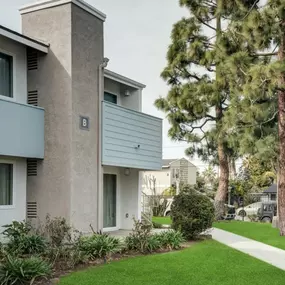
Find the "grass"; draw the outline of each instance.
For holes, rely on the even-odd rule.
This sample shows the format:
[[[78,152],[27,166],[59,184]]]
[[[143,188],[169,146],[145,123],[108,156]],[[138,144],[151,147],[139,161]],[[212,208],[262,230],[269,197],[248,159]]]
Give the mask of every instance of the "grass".
[[[124,285],[143,285],[147,284],[154,285],[171,285],[176,284],[183,285],[187,285],[191,284],[196,285],[240,285],[244,284],[257,285],[265,285],[263,284],[277,285],[284,284],[285,276],[285,272],[270,265],[214,241],[211,240],[195,244],[191,247],[182,251],[132,258],[108,264],[103,266],[90,268],[84,271],[76,272],[64,277],[60,280],[59,285],[91,285],[96,284],[105,285],[109,284]]]
[[[281,237],[279,234],[279,229],[273,228],[271,224],[251,222],[231,221],[229,222],[220,222],[214,223],[214,227],[234,233],[254,240],[262,242],[266,244],[274,246],[285,250],[285,237]]]
[[[165,225],[171,225],[172,221],[171,223],[171,218],[169,217],[153,217],[152,220],[153,222]]]

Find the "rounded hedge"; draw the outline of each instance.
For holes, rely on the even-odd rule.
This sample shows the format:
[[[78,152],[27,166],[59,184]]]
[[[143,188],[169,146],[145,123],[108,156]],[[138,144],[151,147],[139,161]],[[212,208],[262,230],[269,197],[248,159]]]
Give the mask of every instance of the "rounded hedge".
[[[203,232],[212,227],[212,224],[214,220],[214,207],[212,203],[209,198],[192,189],[188,187],[184,187],[180,193],[174,197],[174,199],[171,208],[172,226],[175,230],[180,231],[187,240],[195,239]]]

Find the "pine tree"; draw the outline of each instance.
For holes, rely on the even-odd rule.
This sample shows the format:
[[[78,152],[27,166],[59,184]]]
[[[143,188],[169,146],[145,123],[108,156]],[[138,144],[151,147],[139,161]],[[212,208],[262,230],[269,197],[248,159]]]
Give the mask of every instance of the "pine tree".
[[[280,234],[285,236],[285,66],[284,62],[285,58],[285,2],[281,0],[268,0],[264,5],[260,5],[250,10],[244,19],[231,24],[230,31],[237,39],[242,39],[245,45],[253,50],[251,52],[244,50],[231,56],[228,60],[227,65],[232,77],[237,82],[231,87],[235,95],[231,99],[231,105],[232,109],[226,114],[232,117],[235,131],[239,128],[244,129],[241,133],[241,145],[244,150],[249,149],[265,155],[278,158],[278,210]],[[237,108],[240,115],[238,120],[233,119],[237,113]]]
[[[162,71],[162,76],[171,87],[167,97],[157,99],[155,105],[166,113],[171,126],[168,134],[173,140],[185,141],[190,145],[187,151],[188,156],[196,154],[204,160],[217,160],[219,167],[219,186],[215,197],[216,219],[223,215],[225,202],[228,190],[229,176],[229,155],[234,152],[229,146],[223,126],[224,115],[228,107],[229,97],[229,83],[226,78],[227,71],[223,66],[224,58],[239,47],[230,42],[223,36],[222,25],[228,21],[237,17],[243,17],[256,1],[240,0],[233,1],[221,0],[180,0],[180,5],[187,8],[190,13],[189,18],[184,18],[174,25],[171,37],[172,41],[167,54],[167,67]]]

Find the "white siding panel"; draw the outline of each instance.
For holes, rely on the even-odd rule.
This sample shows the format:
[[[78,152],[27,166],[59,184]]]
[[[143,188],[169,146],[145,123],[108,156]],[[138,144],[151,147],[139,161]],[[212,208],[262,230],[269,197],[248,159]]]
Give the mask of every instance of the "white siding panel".
[[[160,170],[162,163],[162,120],[158,118],[139,112],[127,109],[117,105],[106,102],[103,102],[103,137],[102,145],[103,149],[102,160],[102,164],[114,166],[127,167],[150,170]]]

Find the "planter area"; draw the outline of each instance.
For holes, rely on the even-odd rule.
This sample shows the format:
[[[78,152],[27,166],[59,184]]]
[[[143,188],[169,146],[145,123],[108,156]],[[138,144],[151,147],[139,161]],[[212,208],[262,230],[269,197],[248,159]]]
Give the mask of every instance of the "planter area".
[[[175,250],[181,249],[185,241],[181,233],[171,230],[158,233],[152,233],[152,227],[135,220],[133,231],[124,239],[94,232],[89,236],[83,236],[69,226],[64,219],[60,218],[50,219],[48,216],[45,224],[38,229],[34,229],[27,222],[13,222],[13,224],[5,226],[5,230],[3,234],[6,238],[7,243],[1,244],[0,253],[0,285],[25,284],[52,284],[58,282],[59,277],[84,268],[97,265],[101,265],[115,261],[141,255],[156,253],[163,253]]]

